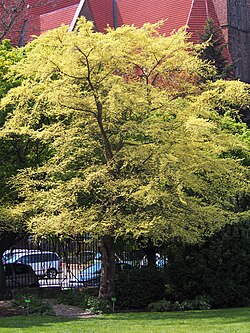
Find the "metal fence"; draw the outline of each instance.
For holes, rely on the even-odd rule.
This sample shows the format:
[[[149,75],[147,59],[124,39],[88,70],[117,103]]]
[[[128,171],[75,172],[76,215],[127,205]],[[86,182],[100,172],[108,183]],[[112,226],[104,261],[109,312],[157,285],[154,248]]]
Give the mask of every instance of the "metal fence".
[[[55,237],[44,239],[34,240],[31,236],[19,242],[13,247],[5,252],[2,259],[5,269],[7,287],[38,286],[42,288],[47,287],[73,288],[78,287],[98,286],[100,277],[101,265],[101,256],[97,239],[92,239],[87,235],[61,240]],[[115,245],[116,247],[116,269],[121,270],[130,269],[147,265],[147,258],[143,250],[128,242],[118,240]],[[162,267],[167,264],[167,258],[163,255],[157,254],[156,261],[157,266]]]

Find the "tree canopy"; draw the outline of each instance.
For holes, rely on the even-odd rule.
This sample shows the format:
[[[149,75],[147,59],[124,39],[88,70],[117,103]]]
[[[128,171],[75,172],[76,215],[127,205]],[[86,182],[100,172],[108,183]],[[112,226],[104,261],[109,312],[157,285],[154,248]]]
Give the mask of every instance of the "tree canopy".
[[[6,137],[0,137],[0,258],[2,257],[2,253],[16,243],[18,239],[22,236],[26,229],[26,224],[20,219],[13,218],[9,203],[13,201],[16,196],[13,192],[9,183],[9,179],[15,174],[22,164],[20,162],[26,157],[23,153],[27,148],[26,143],[22,141],[19,135],[18,136]],[[20,84],[20,80],[16,78],[10,70],[11,66],[20,60],[24,55],[24,51],[13,48],[7,39],[0,44],[0,99],[3,98],[10,89]],[[5,282],[2,264],[2,260],[0,260],[0,298],[5,294]],[[9,110],[7,109],[0,114],[0,126],[3,126]]]
[[[12,89],[2,101],[2,110],[9,111],[1,134],[2,138],[25,137],[33,143],[37,143],[38,160],[20,171],[11,181],[18,197],[12,204],[12,214],[18,219],[25,219],[31,232],[40,235],[52,234],[67,235],[85,232],[101,237],[131,236],[135,239],[150,239],[156,243],[163,242],[175,237],[192,243],[212,234],[226,224],[234,222],[243,214],[248,214],[247,207],[242,213],[236,204],[249,190],[248,170],[245,161],[249,156],[249,136],[247,128],[236,125],[238,107],[247,108],[249,104],[249,86],[238,81],[210,83],[206,80],[215,70],[200,59],[196,48],[188,40],[188,35],[181,29],[169,37],[158,35],[157,25],[145,24],[141,30],[129,25],[109,31],[105,34],[94,32],[92,23],[81,19],[75,31],[68,33],[66,26],[47,33],[39,37],[27,46],[27,57],[15,66],[15,74],[22,79],[22,85]]]
[[[1,136],[0,141],[0,162],[1,160],[0,169],[0,208],[1,214],[0,221],[0,232],[8,230],[14,231],[21,227],[9,222],[12,220],[5,217],[8,215],[9,210],[2,206],[3,201],[9,202],[8,196],[11,192],[8,188],[7,181],[8,183],[9,178],[15,174],[17,169],[20,168],[20,164],[21,154],[19,150],[20,146],[21,145],[17,143],[20,142],[20,137],[16,138],[16,142],[14,138],[15,137],[9,138]],[[11,66],[21,60],[24,56],[24,51],[13,48],[8,40],[4,40],[0,45],[0,100],[4,97],[10,89],[19,85],[20,84],[20,80],[16,78],[10,70]],[[8,112],[7,108],[6,109],[0,113],[0,126],[4,125]]]

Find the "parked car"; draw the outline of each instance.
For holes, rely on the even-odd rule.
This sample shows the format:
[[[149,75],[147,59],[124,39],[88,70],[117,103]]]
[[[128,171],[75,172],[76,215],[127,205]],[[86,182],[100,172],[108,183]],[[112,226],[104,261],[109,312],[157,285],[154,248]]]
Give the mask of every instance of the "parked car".
[[[5,251],[3,254],[2,258],[3,264],[7,262],[15,255],[27,253],[27,254],[34,253],[39,253],[43,252],[41,250],[37,250],[24,248],[13,248],[15,249],[10,249]]]
[[[161,254],[156,253],[156,261],[155,263],[157,268],[163,268],[167,266],[168,264],[168,258],[164,256],[159,255]],[[145,267],[149,266],[148,265],[148,260],[146,254],[141,260],[139,264],[139,266],[140,268]]]
[[[133,261],[131,260],[127,260],[129,259],[119,257],[115,252],[115,262],[118,263],[126,263],[132,266],[134,266],[133,263]],[[99,260],[100,262],[102,258],[102,254],[99,252],[98,251],[95,255],[94,260],[94,262]]]
[[[6,286],[6,287],[10,288],[19,287],[29,286],[30,287],[39,287],[39,284],[38,277],[35,273],[31,266],[23,264],[15,263],[11,263],[13,264],[4,264],[3,267],[5,272]]]
[[[95,253],[94,251],[86,250],[79,253],[72,253],[67,256],[67,261],[71,264],[82,264],[86,265],[93,261],[95,257]]]
[[[99,260],[95,260],[94,264],[86,268],[80,272],[78,276],[73,279],[70,279],[68,282],[64,283],[64,287],[73,288],[75,287],[98,286],[100,282],[101,266],[101,261]],[[116,271],[127,270],[129,270],[133,268],[131,264],[121,262],[117,262],[116,261],[115,266]]]
[[[28,251],[23,251],[15,253],[10,259],[5,262],[8,263],[16,263],[25,264],[31,266],[37,276],[41,277],[56,278],[57,274],[62,272],[62,262],[59,256],[56,252],[45,251],[35,250],[26,250]]]

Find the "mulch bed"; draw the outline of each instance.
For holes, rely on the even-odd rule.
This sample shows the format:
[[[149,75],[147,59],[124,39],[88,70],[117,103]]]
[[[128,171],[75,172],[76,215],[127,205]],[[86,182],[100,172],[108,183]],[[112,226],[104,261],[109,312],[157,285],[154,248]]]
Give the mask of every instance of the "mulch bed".
[[[47,301],[52,307],[54,311],[56,316],[67,317],[86,318],[92,318],[97,316],[97,315],[87,312],[80,308],[81,307],[67,305],[63,304],[58,304],[55,299],[46,299],[46,303]]]
[[[54,311],[56,316],[66,317],[87,318],[92,318],[97,316],[94,314],[88,313],[84,311],[80,308],[79,307],[60,304],[59,304],[53,299],[47,299],[46,301],[50,304],[52,305]],[[7,300],[3,301],[0,301],[0,317],[8,317],[12,316],[23,315],[24,313],[22,309],[18,309],[18,308],[14,306],[12,300]]]
[[[3,300],[5,301],[0,301],[0,317],[5,317],[21,315],[23,314],[22,310],[17,308],[14,306],[12,301],[10,300]]]

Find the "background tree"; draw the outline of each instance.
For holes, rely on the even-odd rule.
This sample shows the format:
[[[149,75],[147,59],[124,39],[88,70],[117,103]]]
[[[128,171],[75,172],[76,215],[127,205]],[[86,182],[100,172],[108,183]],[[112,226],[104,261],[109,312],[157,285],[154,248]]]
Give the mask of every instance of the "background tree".
[[[9,210],[3,207],[3,202],[8,196],[8,192],[6,182],[13,173],[13,169],[16,169],[16,165],[13,160],[14,156],[10,148],[11,145],[6,146],[6,141],[1,139],[0,140],[0,204],[0,258],[2,257],[3,252],[16,242],[23,232],[23,228],[18,222],[16,223],[11,219]],[[22,52],[13,49],[8,40],[2,42],[0,46],[0,98],[3,98],[9,89],[17,85],[19,81],[8,75],[8,71],[11,65],[20,60],[22,56]],[[5,294],[5,281],[2,263],[0,259],[0,296],[2,298]],[[0,118],[0,126],[3,126],[6,116],[6,112],[2,112]]]
[[[217,71],[217,78],[233,78],[233,68],[230,62],[230,58],[229,54],[227,50],[227,45],[221,30],[220,27],[217,26],[212,18],[208,18],[204,27],[204,33],[198,33],[200,43],[207,43],[207,45],[201,52],[201,57],[203,60],[207,60],[214,65]]]
[[[1,0],[0,5],[0,11],[1,15],[0,22],[0,41],[1,41],[6,38],[6,35],[10,33],[13,29],[19,20],[23,21],[25,17],[28,3],[26,0],[15,0],[11,1],[7,0]]]
[[[13,181],[19,198],[19,204],[14,203],[11,213],[26,220],[30,231],[39,235],[54,234],[69,235],[87,232],[101,239],[102,271],[99,297],[111,297],[114,293],[114,241],[116,237],[127,235],[136,239],[148,239],[155,244],[175,238],[192,243],[212,234],[228,223],[236,222],[241,214],[235,210],[235,202],[242,191],[248,192],[247,167],[231,153],[236,147],[248,154],[248,144],[223,126],[223,117],[218,113],[208,97],[213,95],[218,102],[228,86],[200,85],[206,72],[211,74],[212,69],[200,60],[192,44],[187,42],[187,37],[182,30],[168,38],[158,35],[156,26],[147,24],[141,29],[126,26],[106,34],[94,33],[92,24],[82,19],[75,31],[68,33],[66,27],[49,32],[30,43],[28,57],[15,69],[23,79],[22,85],[11,90],[2,102],[2,108],[12,108],[12,114],[5,122],[2,136],[7,139],[14,135],[27,135],[31,140],[46,145],[49,153],[43,162],[19,172]],[[229,90],[237,93],[241,104],[250,102],[245,85],[234,81]]]
[[[44,147],[36,140],[32,140],[26,135],[14,135],[14,134],[7,137],[0,136],[0,259],[4,251],[15,245],[18,240],[22,239],[27,232],[27,227],[23,220],[12,214],[11,203],[15,202],[18,198],[10,183],[10,179],[21,169],[30,166],[37,165],[41,160],[43,156],[42,152]],[[11,88],[16,87],[21,84],[21,79],[15,77],[14,73],[10,71],[10,66],[17,63],[26,56],[24,50],[14,48],[11,46],[9,41],[5,40],[0,45],[0,98],[2,99]],[[2,260],[0,260],[0,297],[3,297],[5,293],[5,279],[2,264]],[[0,126],[2,127],[12,110],[12,108],[6,108],[0,115]]]
[[[20,37],[22,31],[25,20],[27,20],[30,12],[34,8],[44,5],[52,3],[55,5],[58,3],[58,0],[0,0],[0,42],[1,42],[12,34],[12,36],[18,34]]]

